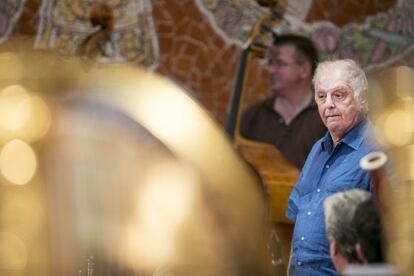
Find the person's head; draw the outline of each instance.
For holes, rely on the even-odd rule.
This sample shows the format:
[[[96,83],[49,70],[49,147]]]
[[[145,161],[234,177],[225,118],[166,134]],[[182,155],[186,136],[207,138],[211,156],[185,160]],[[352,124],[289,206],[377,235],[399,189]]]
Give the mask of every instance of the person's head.
[[[318,106],[320,116],[325,125],[328,129],[333,139],[338,140],[341,138],[364,118],[368,110],[366,96],[368,85],[365,73],[357,63],[349,59],[343,60],[327,61],[319,64],[316,70],[313,80],[315,95],[315,100]]]
[[[330,254],[334,265],[337,271],[341,273],[349,263],[360,263],[364,261],[360,259],[359,260],[356,248],[358,240],[357,234],[351,223],[358,205],[368,199],[371,195],[367,191],[359,189],[353,189],[346,191],[336,193],[326,198],[324,205],[325,224],[329,245]]]
[[[291,34],[284,34],[286,35],[275,36],[272,45],[269,50],[269,79],[270,87],[273,93],[280,93],[295,87],[298,85],[307,85],[311,89],[311,82],[313,74],[318,63],[318,53],[311,40],[303,36]]]
[[[383,247],[383,233],[381,220],[379,212],[372,196],[358,205],[353,219],[351,225],[353,229],[355,229],[357,236],[357,243],[356,248],[359,259],[369,263],[381,263],[385,261]]]

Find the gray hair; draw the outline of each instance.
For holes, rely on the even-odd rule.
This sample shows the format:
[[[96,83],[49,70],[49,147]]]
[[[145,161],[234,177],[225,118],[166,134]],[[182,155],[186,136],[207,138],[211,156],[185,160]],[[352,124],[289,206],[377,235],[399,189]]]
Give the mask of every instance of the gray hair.
[[[358,205],[368,199],[372,195],[368,192],[360,189],[353,189],[351,190],[336,193],[326,198],[324,202],[324,210],[326,231],[329,239],[334,239],[337,243],[339,253],[349,261],[349,262],[354,263],[358,261],[355,246],[358,241],[358,237],[356,231],[352,228],[351,223]]]
[[[354,60],[350,59],[344,59],[338,60],[327,61],[319,63],[316,69],[313,79],[313,86],[316,82],[323,73],[327,67],[337,65],[341,65],[343,68],[343,72],[346,72],[348,74],[347,79],[349,83],[348,83],[353,93],[354,97],[364,114],[368,113],[368,103],[367,99],[368,87],[368,83],[366,75],[364,71]]]

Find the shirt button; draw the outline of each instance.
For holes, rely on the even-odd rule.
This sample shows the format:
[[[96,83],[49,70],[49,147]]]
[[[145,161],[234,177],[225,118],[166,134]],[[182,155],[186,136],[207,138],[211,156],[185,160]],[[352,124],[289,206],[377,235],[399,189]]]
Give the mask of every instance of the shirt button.
[[[318,194],[320,191],[319,187],[317,190]]]
[[[305,240],[305,237],[302,236],[301,239],[302,241]]]
[[[298,261],[297,264],[298,265],[300,266],[302,263],[303,262]]]
[[[325,167],[328,169],[330,166],[328,163]]]
[[[311,214],[310,210],[308,213],[307,211],[307,215],[310,216]]]

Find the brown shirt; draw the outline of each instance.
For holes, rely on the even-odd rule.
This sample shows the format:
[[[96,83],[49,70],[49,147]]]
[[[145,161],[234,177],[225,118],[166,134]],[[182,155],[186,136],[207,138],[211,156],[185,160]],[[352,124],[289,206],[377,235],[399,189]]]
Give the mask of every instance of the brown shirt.
[[[274,98],[269,98],[250,107],[243,113],[240,129],[241,135],[248,139],[269,143],[275,145],[285,158],[292,164],[301,169],[314,143],[326,133],[326,129],[319,115],[316,103],[313,101],[293,119],[289,125],[286,125],[282,117],[273,108]]]

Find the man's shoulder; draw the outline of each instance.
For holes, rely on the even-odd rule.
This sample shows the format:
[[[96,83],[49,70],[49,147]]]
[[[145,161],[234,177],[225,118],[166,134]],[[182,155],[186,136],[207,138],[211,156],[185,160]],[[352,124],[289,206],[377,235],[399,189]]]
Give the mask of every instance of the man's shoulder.
[[[271,110],[272,106],[271,101],[272,103],[272,98],[265,98],[267,99],[260,100],[260,101],[249,106],[243,111],[242,116],[242,122],[246,123],[250,122],[259,116],[259,117],[269,115],[269,111],[268,113],[267,110]]]
[[[378,150],[380,149],[380,145],[375,135],[375,131],[371,123],[368,119],[364,119],[345,136],[343,140],[346,144],[354,148],[358,152],[365,154],[372,151]]]
[[[255,112],[259,110],[264,108],[271,107],[274,99],[272,98],[266,98],[248,106],[243,113],[250,113]]]
[[[364,138],[363,143],[362,143],[364,147],[371,151],[374,151],[381,150],[382,147],[380,142],[378,139],[377,134],[371,122],[367,119],[365,124],[363,130],[362,134]]]

